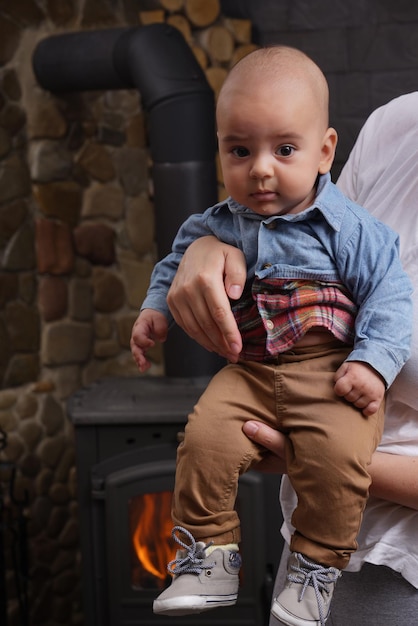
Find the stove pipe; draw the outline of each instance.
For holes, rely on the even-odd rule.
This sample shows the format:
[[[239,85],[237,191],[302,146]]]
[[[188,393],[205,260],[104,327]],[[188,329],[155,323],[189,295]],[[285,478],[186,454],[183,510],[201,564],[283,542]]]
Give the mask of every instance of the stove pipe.
[[[192,213],[200,212],[217,202],[215,119],[214,96],[203,72],[189,47],[178,30],[166,24],[153,24],[142,27],[109,29],[56,35],[42,40],[34,50],[33,65],[35,75],[41,87],[56,94],[77,91],[137,88],[148,117],[150,149],[153,162],[154,200],[156,216],[156,234],[159,257],[163,258],[171,249],[171,244],[181,223]],[[222,359],[206,351],[185,335],[181,329],[174,325],[164,346],[166,375],[173,377],[192,377],[213,375],[223,363]]]

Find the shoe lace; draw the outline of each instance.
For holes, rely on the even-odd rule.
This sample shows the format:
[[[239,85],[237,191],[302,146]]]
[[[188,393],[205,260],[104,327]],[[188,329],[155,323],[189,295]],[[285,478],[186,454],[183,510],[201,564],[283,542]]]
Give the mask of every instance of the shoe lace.
[[[203,570],[212,569],[215,565],[215,563],[207,563],[203,564],[204,559],[206,558],[205,551],[209,546],[213,545],[213,541],[205,545],[197,545],[195,540],[191,533],[181,526],[175,526],[172,530],[172,538],[188,553],[183,557],[174,559],[168,563],[167,570],[169,574],[179,575],[187,573],[200,574]],[[190,541],[190,545],[185,544],[177,535],[176,533],[180,533],[186,536]]]
[[[291,582],[302,584],[302,589],[300,594],[299,601],[302,601],[303,597],[308,586],[312,586],[314,589],[319,611],[319,618],[321,626],[325,626],[326,617],[324,609],[324,602],[322,594],[323,591],[328,592],[328,585],[336,583],[340,575],[340,570],[333,567],[325,567],[319,564],[306,559],[301,553],[296,553],[299,565],[291,565],[291,570],[296,573],[288,572],[287,579]]]

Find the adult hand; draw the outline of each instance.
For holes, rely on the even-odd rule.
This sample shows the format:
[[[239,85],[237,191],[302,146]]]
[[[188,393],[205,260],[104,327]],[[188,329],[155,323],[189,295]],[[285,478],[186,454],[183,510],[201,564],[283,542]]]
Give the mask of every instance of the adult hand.
[[[376,450],[372,457],[372,461],[368,468],[372,479],[370,487],[370,495],[413,509],[418,511],[418,457],[385,453]],[[243,432],[251,439],[272,452],[257,466],[257,470],[273,473],[286,474],[285,453],[287,438],[283,433],[257,421],[249,420],[243,424]]]
[[[237,362],[242,346],[241,336],[231,310],[229,299],[238,299],[241,295],[246,281],[246,264],[242,252],[236,248],[220,242],[214,237],[208,236],[197,240],[189,246],[178,269],[168,294],[167,301],[172,314],[177,324],[191,337],[208,350],[219,354],[232,362]]]
[[[251,420],[244,423],[242,429],[248,438],[269,450],[272,454],[266,455],[262,462],[257,466],[257,470],[270,473],[278,473],[283,474],[287,473],[286,462],[286,453],[287,437],[281,432],[272,428],[267,425],[257,421]]]

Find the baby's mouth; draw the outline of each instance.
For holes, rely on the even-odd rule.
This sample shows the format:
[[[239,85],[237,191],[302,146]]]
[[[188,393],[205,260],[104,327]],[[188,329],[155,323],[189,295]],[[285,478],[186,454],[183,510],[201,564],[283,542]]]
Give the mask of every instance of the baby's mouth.
[[[273,191],[269,190],[260,190],[256,191],[251,194],[253,198],[259,201],[262,201],[267,202],[276,200],[277,196],[277,193]]]

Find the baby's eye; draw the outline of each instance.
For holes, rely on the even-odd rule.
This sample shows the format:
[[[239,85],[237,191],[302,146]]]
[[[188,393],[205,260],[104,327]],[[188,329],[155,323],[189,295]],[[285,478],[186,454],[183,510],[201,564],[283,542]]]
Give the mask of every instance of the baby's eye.
[[[246,148],[242,146],[237,146],[231,150],[231,153],[235,156],[239,158],[241,158],[245,157],[249,155],[249,150]]]
[[[294,152],[294,148],[292,146],[288,145],[283,145],[285,146],[280,146],[277,150],[277,154],[282,157],[287,157],[291,156]]]

